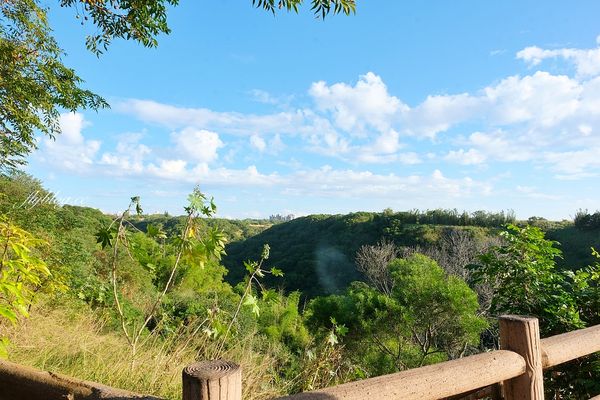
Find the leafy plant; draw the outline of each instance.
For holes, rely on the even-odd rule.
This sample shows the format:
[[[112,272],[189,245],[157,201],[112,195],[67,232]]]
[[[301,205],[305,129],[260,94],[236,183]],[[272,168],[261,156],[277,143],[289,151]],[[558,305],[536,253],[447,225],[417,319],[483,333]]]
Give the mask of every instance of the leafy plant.
[[[235,311],[222,338],[217,355],[218,357],[223,349],[234,324],[236,321],[242,306],[246,306],[250,308],[253,314],[257,317],[260,315],[260,308],[258,303],[258,299],[253,291],[254,282],[260,289],[263,299],[267,301],[274,299],[272,291],[265,289],[260,280],[268,274],[278,277],[283,276],[283,272],[275,267],[268,269],[263,269],[263,263],[270,257],[270,248],[268,244],[264,244],[259,262],[253,261],[245,261],[244,265],[249,274],[246,279],[245,286],[239,302]]]
[[[600,304],[600,265],[596,264],[576,271],[560,271],[556,269],[556,261],[562,255],[557,242],[545,239],[544,234],[539,228],[531,226],[518,227],[513,225],[508,225],[502,235],[506,241],[505,245],[493,247],[488,253],[481,256],[479,264],[471,266],[474,279],[488,282],[493,289],[494,293],[491,310],[494,315],[507,314],[531,315],[539,318],[542,337],[557,334],[599,323],[598,305]],[[600,389],[597,378],[600,373],[600,363],[597,356],[591,356],[558,366],[546,374],[546,386],[547,398],[564,399],[574,399],[589,398]]]
[[[141,320],[128,318],[122,303],[118,287],[119,253],[121,246],[129,253],[131,249],[130,234],[130,229],[137,230],[128,219],[133,211],[137,216],[143,213],[139,197],[132,197],[128,208],[107,227],[101,229],[96,235],[98,243],[104,248],[112,247],[111,278],[113,297],[116,309],[120,319],[121,328],[131,348],[134,361],[138,347],[146,342],[150,336],[143,340],[146,331],[150,323],[158,318],[157,313],[167,293],[172,286],[177,272],[184,260],[201,268],[212,258],[220,259],[224,252],[225,240],[224,235],[216,230],[211,230],[208,234],[204,234],[199,228],[198,222],[199,216],[210,217],[216,213],[216,206],[213,199],[209,199],[196,187],[188,197],[188,205],[184,208],[186,212],[186,219],[181,234],[173,239],[173,244],[177,250],[165,283],[148,308],[144,313],[145,317]]]
[[[503,313],[511,314],[534,315],[540,318],[542,333],[548,335],[583,327],[583,323],[580,319],[575,299],[564,274],[556,270],[556,260],[562,256],[561,250],[556,247],[559,243],[545,239],[544,233],[538,228],[528,225],[521,227],[514,225],[507,225],[506,229],[500,234],[505,241],[504,245],[496,246],[481,256],[478,264],[469,266],[473,273],[472,278],[474,283],[485,282],[489,284],[493,292],[490,311],[493,316]]]
[[[37,291],[46,283],[50,283],[48,290],[67,289],[61,282],[49,282],[51,273],[45,262],[35,255],[35,250],[47,244],[45,241],[36,238],[31,234],[11,223],[4,217],[0,217],[0,317],[14,324],[18,321],[18,316],[29,317],[28,309]],[[4,338],[0,343],[0,356],[4,357],[7,355],[6,348],[7,342]]]
[[[353,362],[373,376],[399,371],[462,356],[468,351],[469,346],[478,345],[480,333],[487,327],[486,321],[478,315],[477,295],[460,278],[449,276],[432,260],[417,253],[405,259],[396,259],[387,264],[392,290],[387,292],[380,287],[355,281],[343,294],[317,298],[308,303],[308,325],[313,329],[328,326],[332,317],[348,328],[344,343]]]

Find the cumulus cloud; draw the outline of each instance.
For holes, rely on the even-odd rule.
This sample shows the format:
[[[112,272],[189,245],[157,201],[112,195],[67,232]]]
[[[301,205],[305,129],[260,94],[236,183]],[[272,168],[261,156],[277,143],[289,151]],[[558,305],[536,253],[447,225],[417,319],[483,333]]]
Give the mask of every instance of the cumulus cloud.
[[[84,118],[83,114],[77,113],[65,113],[60,115],[59,121],[61,130],[61,134],[57,136],[55,140],[47,138],[43,140],[41,150],[37,154],[38,158],[45,162],[62,169],[73,171],[78,171],[87,170],[93,163],[95,157],[101,146],[101,142],[96,140],[86,140],[82,133],[83,128],[87,126],[88,122]]]
[[[354,133],[359,133],[369,126],[381,131],[389,129],[398,113],[409,108],[396,97],[390,95],[381,77],[369,71],[367,74],[360,76],[358,82],[353,86],[343,83],[338,83],[330,85],[323,81],[312,83],[309,93],[315,101],[319,109],[332,112],[336,125],[346,131]]]
[[[178,132],[172,132],[171,138],[180,154],[185,155],[188,160],[200,163],[210,163],[218,158],[218,149],[224,146],[224,144],[217,133],[207,130],[188,127]]]
[[[514,76],[504,79],[498,85],[484,89],[485,99],[489,102],[487,113],[491,116],[494,123],[500,125],[508,125],[529,122],[542,127],[550,127],[573,115],[578,108],[582,87],[579,82],[564,75],[555,76],[547,72],[538,71],[532,75],[523,77]]]
[[[472,118],[484,112],[487,101],[480,97],[466,93],[455,95],[435,95],[429,96],[420,104],[409,112],[405,112],[403,120],[405,129],[408,134],[413,135],[430,138],[434,138],[438,134],[446,131],[454,125]]]
[[[136,133],[132,134],[125,134],[121,135],[114,151],[110,152],[104,152],[101,157],[98,163],[103,166],[106,166],[108,172],[114,175],[122,175],[131,173],[138,174],[143,172],[145,159],[150,156],[152,152],[150,148],[140,142],[143,135]]]

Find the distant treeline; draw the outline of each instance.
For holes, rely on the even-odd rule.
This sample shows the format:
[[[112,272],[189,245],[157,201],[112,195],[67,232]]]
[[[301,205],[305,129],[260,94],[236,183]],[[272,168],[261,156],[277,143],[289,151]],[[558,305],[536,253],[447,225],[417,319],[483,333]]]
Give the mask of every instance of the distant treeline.
[[[383,214],[391,216],[402,223],[411,224],[448,225],[457,226],[501,227],[506,224],[515,222],[516,218],[515,214],[512,210],[496,212],[489,212],[481,210],[470,213],[466,211],[461,212],[456,209],[449,209],[421,210],[415,209],[408,211],[394,212],[390,209],[386,209]]]
[[[574,223],[575,227],[581,230],[592,230],[600,228],[600,211],[597,211],[592,214],[585,210],[578,210],[574,218]]]

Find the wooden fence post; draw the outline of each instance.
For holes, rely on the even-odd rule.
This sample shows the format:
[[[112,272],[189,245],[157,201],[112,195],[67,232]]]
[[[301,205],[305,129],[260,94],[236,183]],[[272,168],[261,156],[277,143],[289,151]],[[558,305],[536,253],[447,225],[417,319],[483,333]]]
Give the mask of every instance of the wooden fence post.
[[[194,363],[184,368],[182,375],[183,385],[183,400],[242,400],[242,371],[240,366],[232,362],[221,360],[215,361],[207,361]]]
[[[509,350],[517,353],[525,359],[526,363],[526,372],[519,376],[504,382],[503,389],[504,387],[505,400],[544,400],[543,375],[539,325],[537,318],[516,316],[512,315],[506,315],[499,318],[500,330],[500,347],[505,350]]]

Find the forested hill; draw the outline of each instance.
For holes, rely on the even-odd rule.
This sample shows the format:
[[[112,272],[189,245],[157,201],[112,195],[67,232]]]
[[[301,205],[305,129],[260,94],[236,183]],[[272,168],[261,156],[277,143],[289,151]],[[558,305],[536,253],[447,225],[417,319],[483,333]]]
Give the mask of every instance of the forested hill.
[[[276,225],[260,233],[245,240],[231,243],[226,247],[227,254],[223,261],[229,272],[227,280],[231,282],[239,282],[245,273],[242,261],[259,258],[262,246],[266,243],[270,245],[271,251],[270,263],[284,271],[283,284],[281,279],[269,283],[273,285],[283,285],[284,290],[299,290],[308,297],[337,292],[344,289],[353,281],[362,279],[360,273],[355,269],[354,255],[363,244],[374,244],[383,238],[389,239],[399,246],[427,248],[436,246],[441,239],[452,231],[464,231],[475,243],[484,243],[490,236],[494,230],[509,222],[514,222],[514,217],[510,214],[477,212],[472,214],[460,213],[454,210],[436,210],[432,211],[387,212],[379,213],[361,212],[344,215],[312,215]]]
[[[285,278],[269,281],[270,286],[279,286],[287,291],[298,290],[308,297],[338,292],[346,288],[353,281],[363,279],[355,265],[355,254],[363,244],[374,244],[383,238],[388,239],[400,247],[417,248],[435,253],[447,238],[457,232],[462,232],[462,236],[469,239],[467,253],[474,255],[496,240],[498,228],[507,223],[516,222],[512,213],[488,213],[481,211],[469,214],[450,210],[436,210],[420,212],[415,210],[406,212],[388,212],[379,213],[361,212],[344,215],[312,215],[275,225],[248,239],[231,242],[226,248],[227,254],[223,261],[229,272],[226,278],[230,283],[239,282],[246,273],[243,264],[244,260],[253,260],[259,257],[264,244],[269,244],[271,251],[270,264],[284,270]],[[534,217],[526,222],[537,226],[546,232],[549,238],[558,242],[564,258],[556,260],[559,266],[566,269],[577,269],[595,262],[590,248],[600,249],[600,226],[584,229],[568,221],[554,222]],[[450,243],[442,253],[448,257],[465,257],[463,250]]]

